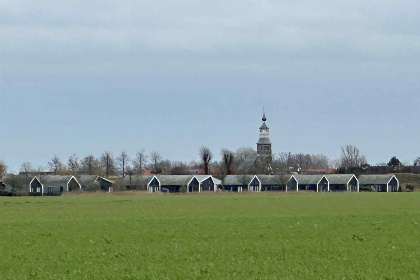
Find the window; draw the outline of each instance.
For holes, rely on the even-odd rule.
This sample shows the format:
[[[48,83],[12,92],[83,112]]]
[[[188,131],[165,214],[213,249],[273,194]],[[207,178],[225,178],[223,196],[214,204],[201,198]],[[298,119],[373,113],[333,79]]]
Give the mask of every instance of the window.
[[[36,192],[40,192],[41,191],[39,186],[38,188],[37,186],[36,191]]]

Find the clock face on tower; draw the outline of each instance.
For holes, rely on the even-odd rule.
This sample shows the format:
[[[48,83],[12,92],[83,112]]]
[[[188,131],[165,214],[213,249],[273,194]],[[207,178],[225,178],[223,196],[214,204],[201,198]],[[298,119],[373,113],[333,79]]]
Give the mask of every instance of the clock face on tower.
[[[271,149],[270,145],[259,145],[258,149],[259,153],[266,154],[271,154]]]

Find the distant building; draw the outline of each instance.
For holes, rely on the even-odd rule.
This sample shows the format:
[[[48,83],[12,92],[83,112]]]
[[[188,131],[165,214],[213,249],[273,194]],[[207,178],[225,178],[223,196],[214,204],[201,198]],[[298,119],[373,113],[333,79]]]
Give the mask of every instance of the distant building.
[[[77,179],[73,176],[69,175],[48,175],[39,179],[35,176],[29,184],[29,194],[32,195],[46,196],[49,195],[61,195],[61,193],[65,192],[81,190],[81,186]]]
[[[398,180],[394,174],[382,174],[380,175],[360,175],[358,179],[359,181],[359,185],[362,187],[368,188],[372,190],[372,191],[381,192],[397,192],[401,191],[400,185]]]
[[[326,176],[324,175],[294,175],[298,183],[298,191],[307,191],[324,192],[328,192],[329,190],[329,182]]]
[[[155,177],[148,183],[148,191],[151,192],[193,192],[212,191],[216,191],[223,184],[220,180],[210,175],[160,175]]]
[[[269,137],[269,128],[266,123],[267,119],[265,114],[264,112],[262,119],[263,123],[259,129],[260,130],[259,139],[257,143],[257,158],[255,162],[257,168],[264,172],[264,173],[268,173],[272,171],[271,165],[272,161],[272,145],[271,141]]]
[[[354,174],[327,174],[326,177],[328,181],[329,185],[329,191],[339,191],[358,192],[359,190],[359,182],[357,178]]]
[[[1,181],[0,182],[0,196],[5,195],[11,195],[13,194],[13,190],[12,186],[9,185]]]

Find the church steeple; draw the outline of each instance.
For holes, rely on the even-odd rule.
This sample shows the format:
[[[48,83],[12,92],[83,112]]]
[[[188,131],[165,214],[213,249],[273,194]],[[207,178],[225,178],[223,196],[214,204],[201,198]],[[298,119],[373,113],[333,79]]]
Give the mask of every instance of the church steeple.
[[[271,144],[269,137],[269,128],[266,123],[267,118],[266,117],[265,113],[264,112],[262,119],[263,123],[259,129],[260,131],[260,138],[257,144]]]
[[[262,119],[263,123],[259,129],[260,131],[258,144],[257,142],[257,159],[258,165],[259,165],[265,169],[269,169],[272,159],[272,155],[271,142],[269,136],[269,128],[266,123],[267,119],[264,111]]]

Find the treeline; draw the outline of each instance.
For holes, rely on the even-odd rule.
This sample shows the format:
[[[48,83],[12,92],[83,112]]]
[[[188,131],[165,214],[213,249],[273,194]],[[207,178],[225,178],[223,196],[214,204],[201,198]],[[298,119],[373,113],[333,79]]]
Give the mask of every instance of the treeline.
[[[235,150],[224,149],[220,151],[221,160],[215,161],[213,153],[208,147],[203,146],[198,150],[199,161],[182,162],[163,159],[160,153],[156,151],[148,153],[143,149],[131,156],[124,151],[117,154],[107,151],[103,152],[99,157],[89,155],[79,158],[75,153],[65,161],[55,154],[45,166],[34,167],[31,162],[23,162],[19,170],[22,175],[28,174],[89,175],[100,175],[106,177],[117,175],[125,176],[143,173],[180,175],[187,174],[210,174],[222,177],[231,174],[258,174],[272,172],[276,174],[292,172],[298,172],[302,170],[334,168],[337,173],[351,172],[352,168],[369,166],[365,157],[356,146],[346,145],[341,148],[341,157],[337,160],[331,160],[323,154],[311,154],[284,152],[273,155],[269,170],[259,170],[255,163],[258,154],[252,147],[242,147]],[[396,157],[392,157],[389,162],[380,164],[386,166],[401,167],[402,163]],[[0,160],[0,178],[7,173],[7,165]],[[413,166],[420,166],[420,157],[414,160]]]
[[[210,174],[222,176],[233,174],[243,174],[264,172],[254,164],[257,157],[257,152],[250,147],[241,147],[233,151],[226,149],[220,151],[221,161],[214,160],[214,154],[209,148],[203,146],[198,150],[199,161],[194,160],[189,162],[175,161],[163,159],[160,153],[155,151],[148,153],[144,150],[139,151],[134,155],[130,155],[124,151],[115,154],[109,151],[103,152],[98,158],[93,155],[88,155],[80,158],[75,154],[71,155],[66,161],[55,154],[48,162],[46,166],[40,166],[35,168],[32,163],[28,162],[21,163],[20,174],[47,174],[45,173],[60,175],[100,175],[106,177],[117,175],[125,176],[149,172],[153,174],[168,174],[172,175],[195,174]],[[271,172],[282,172],[292,169],[324,169],[329,167],[329,160],[327,156],[318,154],[314,155],[298,153],[281,153],[272,157]]]

